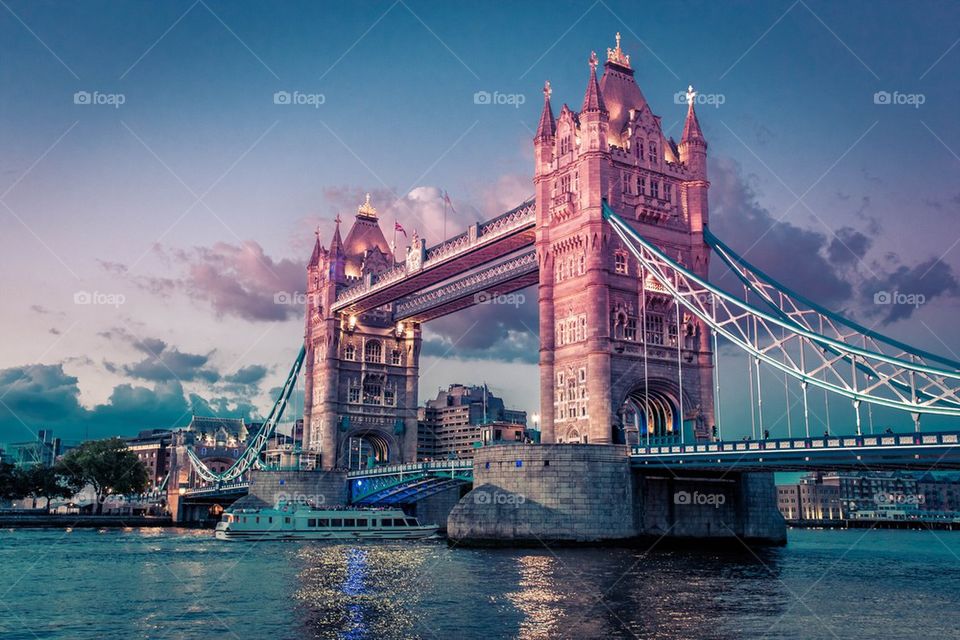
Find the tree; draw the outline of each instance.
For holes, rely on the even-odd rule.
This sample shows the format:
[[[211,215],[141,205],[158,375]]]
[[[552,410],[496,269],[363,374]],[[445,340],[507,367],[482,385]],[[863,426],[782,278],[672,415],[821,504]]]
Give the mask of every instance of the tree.
[[[136,455],[117,437],[103,440],[89,441],[70,451],[62,458],[61,466],[69,482],[75,486],[81,483],[91,485],[95,491],[97,503],[96,513],[101,515],[104,502],[108,495],[123,495],[144,492],[148,483],[148,473],[146,468]]]
[[[0,461],[0,500],[6,500],[19,499],[24,497],[23,490],[24,489],[22,476],[17,467],[9,463]]]
[[[49,509],[51,498],[69,498],[82,489],[83,485],[78,488],[72,481],[70,472],[60,465],[56,466],[36,465],[28,468],[20,470],[23,494],[34,497],[34,501],[38,498],[46,498],[45,508]]]

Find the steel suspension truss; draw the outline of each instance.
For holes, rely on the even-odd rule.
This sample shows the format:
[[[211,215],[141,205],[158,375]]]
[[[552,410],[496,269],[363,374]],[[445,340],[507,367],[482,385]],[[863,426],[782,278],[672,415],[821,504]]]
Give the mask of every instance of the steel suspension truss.
[[[761,361],[799,381],[805,390],[811,385],[850,399],[857,411],[859,429],[859,404],[865,402],[912,413],[917,424],[921,414],[960,416],[960,365],[877,334],[808,301],[775,282],[734,254],[714,236],[708,235],[708,242],[742,279],[746,287],[764,302],[763,309],[741,300],[711,284],[677,263],[635,231],[604,202],[603,213],[615,232],[646,271],[681,305],[714,331],[754,358],[758,366]]]
[[[306,347],[302,346],[276,401],[262,426],[241,455],[229,468],[221,473],[217,473],[208,468],[195,453],[192,447],[187,447],[187,454],[190,461],[199,476],[206,481],[219,483],[232,481],[238,478],[252,466],[259,465],[260,457],[269,441],[273,435],[287,405],[289,398],[293,391],[306,354]]]

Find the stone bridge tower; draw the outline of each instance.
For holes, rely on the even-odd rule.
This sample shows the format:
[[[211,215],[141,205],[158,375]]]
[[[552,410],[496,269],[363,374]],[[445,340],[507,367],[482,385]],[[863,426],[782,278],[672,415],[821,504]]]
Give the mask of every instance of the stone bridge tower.
[[[349,315],[331,311],[338,293],[396,266],[393,251],[386,241],[368,193],[365,203],[360,206],[345,240],[341,240],[339,215],[329,248],[323,247],[318,236],[307,270],[307,285],[304,378],[305,383],[303,447],[308,464],[319,462],[323,469],[363,468],[371,462],[413,462],[416,456],[417,433],[418,367],[421,338],[420,326],[415,323],[393,323],[390,305],[358,315]]]
[[[634,78],[634,72],[617,36],[616,48],[608,50],[601,80],[597,79],[598,56],[591,54],[589,76],[581,109],[577,113],[564,104],[554,119],[547,82],[542,114],[534,140],[537,217],[537,252],[540,268],[541,410],[544,442],[630,443],[651,438],[661,441],[679,440],[682,423],[685,441],[709,439],[713,423],[712,356],[708,329],[681,308],[679,324],[676,305],[651,276],[644,277],[639,264],[602,219],[601,204],[604,198],[618,214],[670,256],[703,277],[707,275],[709,251],[701,233],[708,219],[706,156],[707,145],[696,116],[692,89],[681,143],[663,136],[660,116],[655,116]]]

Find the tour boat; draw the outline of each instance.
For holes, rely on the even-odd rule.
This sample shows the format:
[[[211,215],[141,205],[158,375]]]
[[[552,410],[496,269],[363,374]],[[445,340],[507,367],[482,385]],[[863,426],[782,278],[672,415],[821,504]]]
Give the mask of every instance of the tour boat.
[[[250,508],[225,511],[216,526],[215,537],[219,540],[391,540],[428,538],[438,531],[437,525],[421,525],[415,517],[404,514],[402,510],[393,508],[325,508],[299,504],[278,504],[276,508]]]

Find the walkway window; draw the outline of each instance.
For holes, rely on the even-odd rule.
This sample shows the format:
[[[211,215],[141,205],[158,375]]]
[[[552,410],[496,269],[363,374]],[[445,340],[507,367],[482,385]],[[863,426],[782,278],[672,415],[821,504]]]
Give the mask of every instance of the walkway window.
[[[382,404],[383,400],[382,398],[383,384],[382,376],[376,375],[369,375],[365,377],[363,387],[363,402],[366,404]]]
[[[380,341],[376,340],[370,340],[365,347],[365,361],[368,362],[378,363],[382,362],[382,345]]]
[[[631,341],[636,341],[637,333],[637,320],[634,318],[629,318],[627,321],[624,333],[624,339]]]

